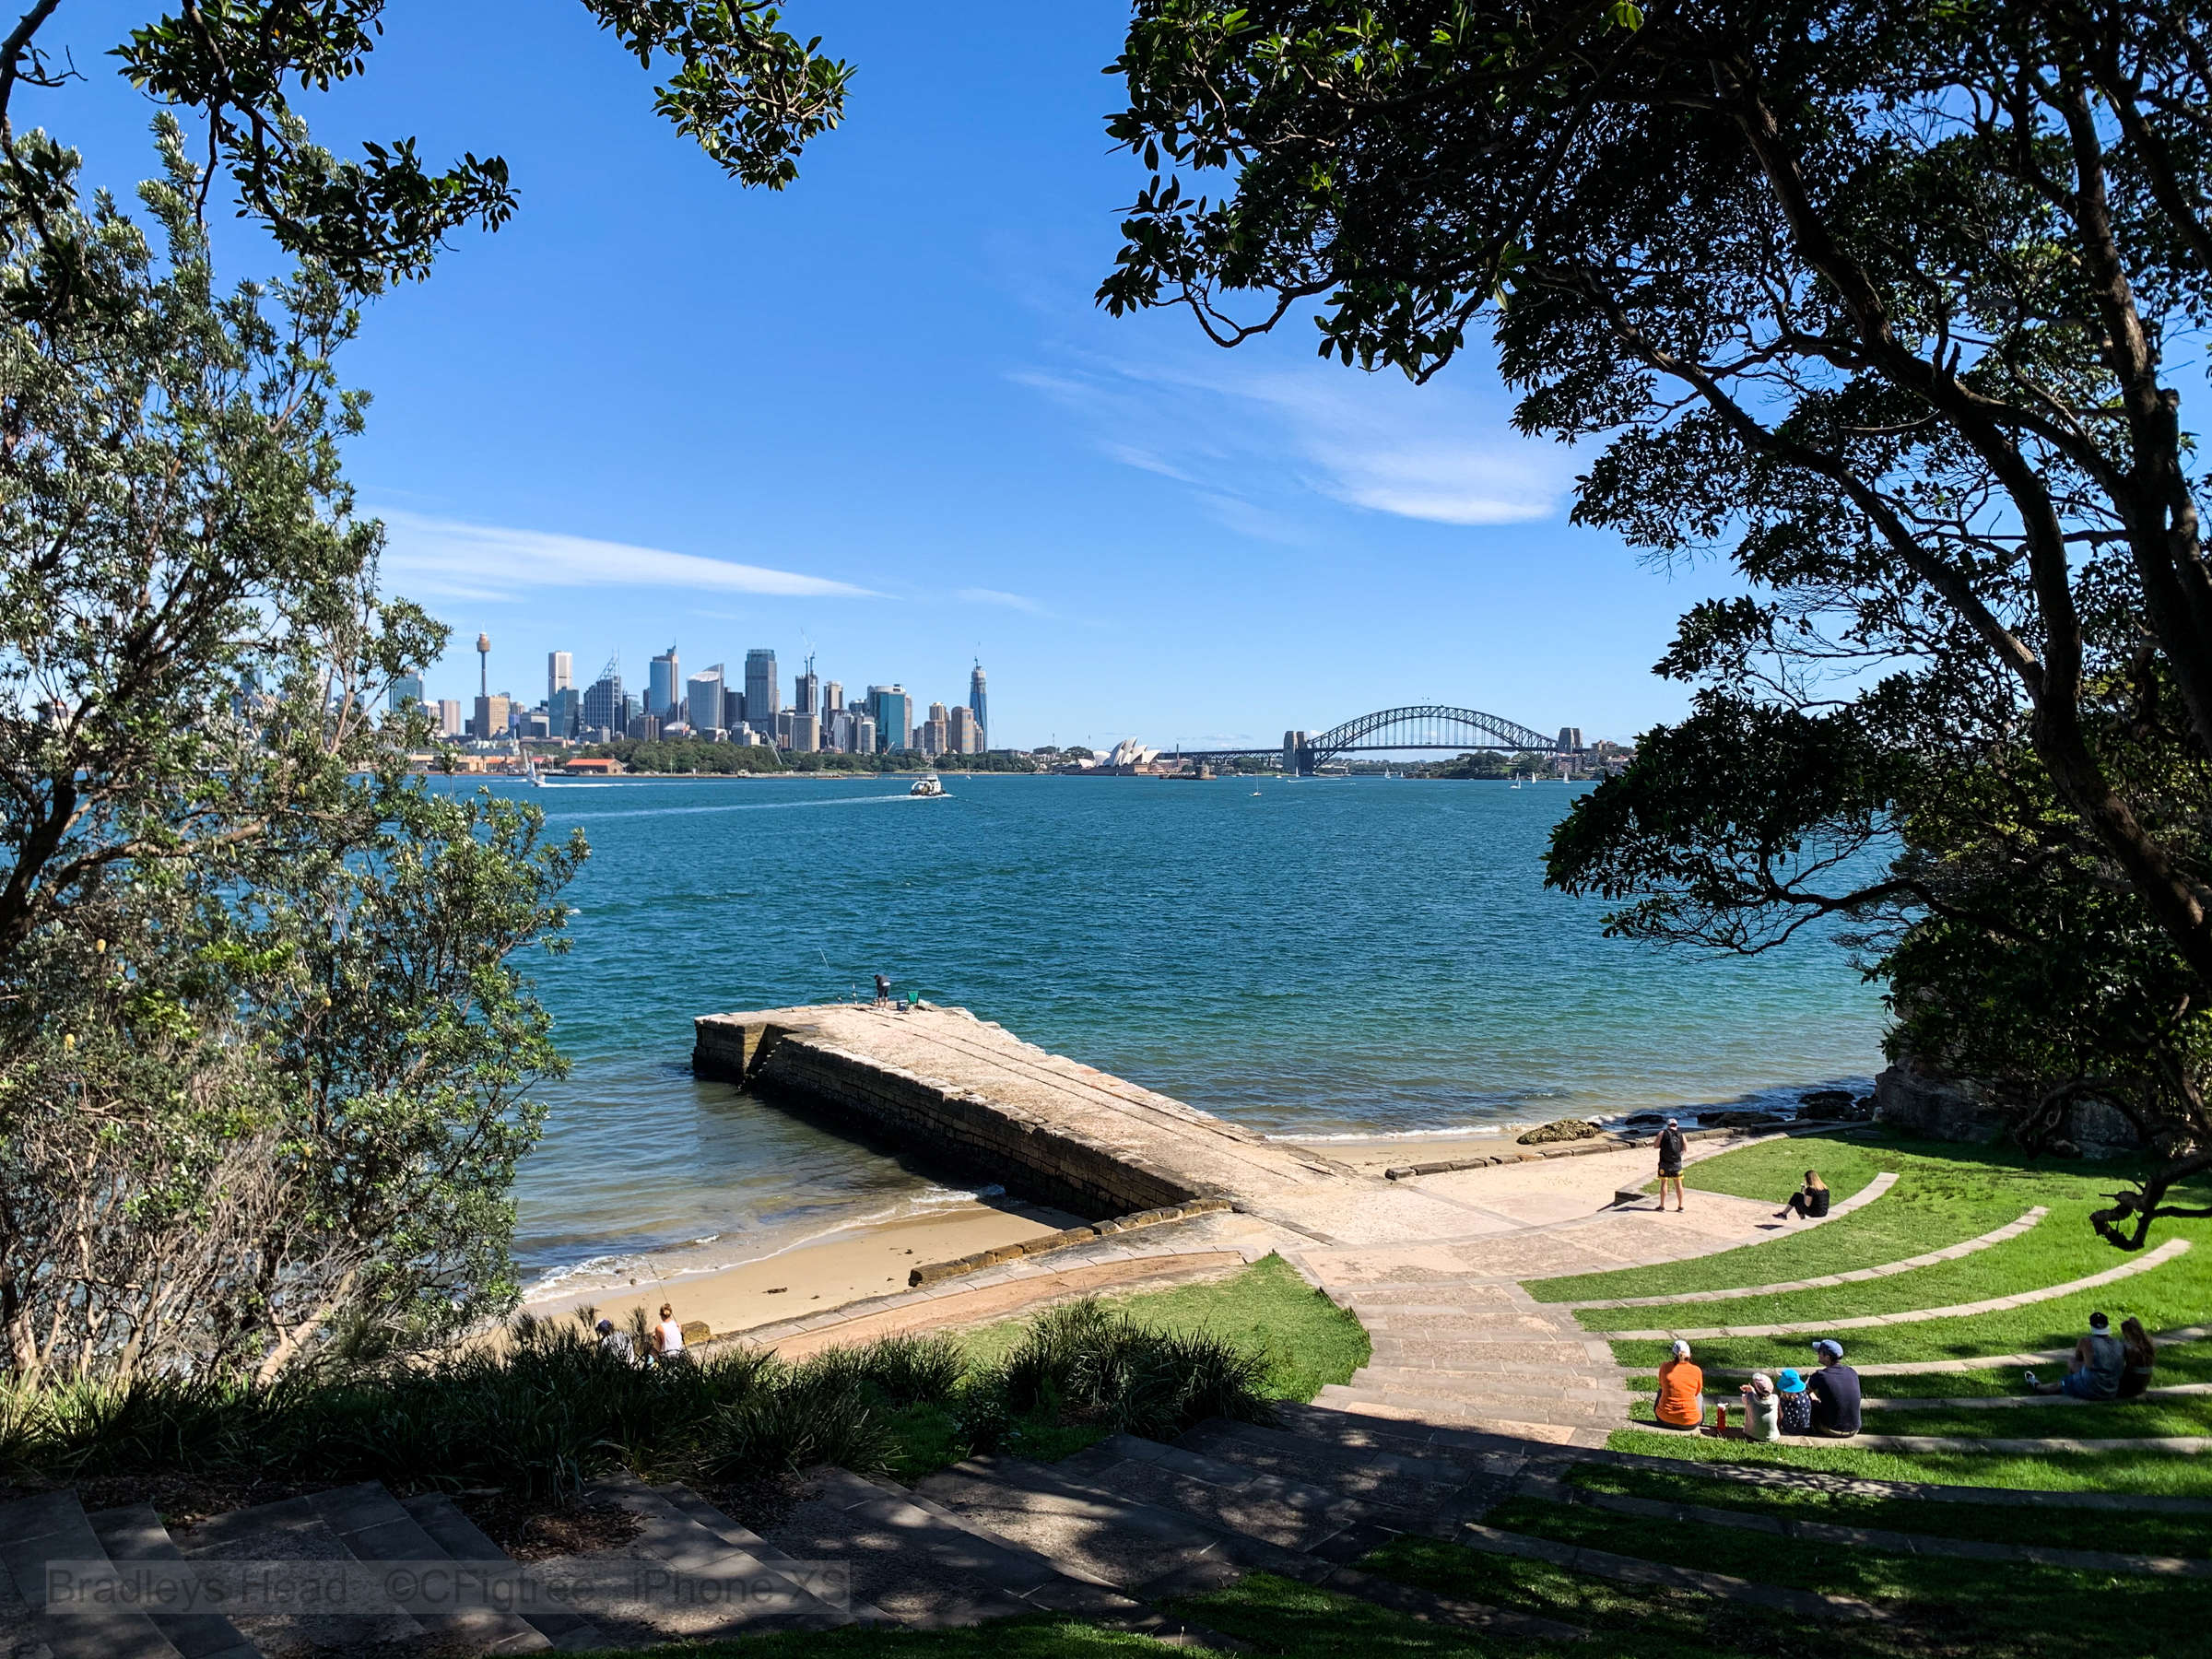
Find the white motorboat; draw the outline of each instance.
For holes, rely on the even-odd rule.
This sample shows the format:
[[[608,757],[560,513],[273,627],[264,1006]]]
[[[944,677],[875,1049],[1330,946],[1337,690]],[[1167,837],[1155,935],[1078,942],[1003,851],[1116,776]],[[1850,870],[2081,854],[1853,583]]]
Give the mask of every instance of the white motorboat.
[[[932,772],[920,777],[910,788],[910,796],[920,797],[944,797],[947,793],[937,774]]]

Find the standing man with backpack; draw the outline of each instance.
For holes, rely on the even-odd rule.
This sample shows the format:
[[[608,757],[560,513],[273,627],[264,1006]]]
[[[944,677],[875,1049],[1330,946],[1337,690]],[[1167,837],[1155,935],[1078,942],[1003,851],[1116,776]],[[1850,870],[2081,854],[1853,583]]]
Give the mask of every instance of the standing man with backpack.
[[[1676,1118],[1669,1117],[1657,1142],[1660,1209],[1665,1212],[1668,1185],[1672,1182],[1677,1201],[1676,1208],[1678,1213],[1683,1207],[1682,1167],[1686,1143]]]

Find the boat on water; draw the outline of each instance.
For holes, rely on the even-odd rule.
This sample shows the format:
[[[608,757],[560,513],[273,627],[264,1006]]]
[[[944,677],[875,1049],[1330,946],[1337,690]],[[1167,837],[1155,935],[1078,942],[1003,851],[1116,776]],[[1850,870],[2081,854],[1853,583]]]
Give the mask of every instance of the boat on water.
[[[937,774],[931,772],[921,777],[910,787],[910,796],[920,797],[944,797],[947,793]]]

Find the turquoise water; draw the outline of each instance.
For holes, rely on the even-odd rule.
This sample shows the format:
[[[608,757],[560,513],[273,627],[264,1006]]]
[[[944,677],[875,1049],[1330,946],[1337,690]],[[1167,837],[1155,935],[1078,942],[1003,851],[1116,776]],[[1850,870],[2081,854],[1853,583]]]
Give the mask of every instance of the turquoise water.
[[[865,991],[878,970],[929,1000],[964,1006],[1029,1039],[1269,1133],[1317,1137],[1426,1133],[1752,1098],[1830,1082],[1864,1083],[1879,1065],[1880,1006],[1834,947],[1816,942],[1757,960],[1722,959],[1604,938],[1600,906],[1543,890],[1539,860],[1547,831],[1583,785],[1353,780],[1168,782],[1001,776],[949,779],[947,799],[912,800],[900,782],[762,780],[559,785],[531,793],[557,833],[582,827],[595,851],[571,892],[573,950],[538,971],[573,1077],[551,1088],[549,1129],[520,1181],[518,1251],[530,1276],[570,1283],[632,1270],[640,1256],[701,1265],[753,1257],[858,1220],[957,1200],[959,1175],[910,1167],[689,1076],[690,1019],[701,1013],[833,999]]]

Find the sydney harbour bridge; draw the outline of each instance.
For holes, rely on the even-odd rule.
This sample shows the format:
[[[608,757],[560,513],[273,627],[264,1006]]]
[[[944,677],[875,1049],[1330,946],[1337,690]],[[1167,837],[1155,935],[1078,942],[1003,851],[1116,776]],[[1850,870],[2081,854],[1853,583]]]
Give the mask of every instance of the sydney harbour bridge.
[[[1310,776],[1325,764],[1349,754],[1441,750],[1457,753],[1486,749],[1572,757],[1583,749],[1581,729],[1568,726],[1553,735],[1500,717],[1471,709],[1441,705],[1415,705],[1366,713],[1324,732],[1288,731],[1284,735],[1278,757],[1285,773]],[[1277,756],[1275,747],[1177,751],[1184,759],[1222,760]]]

